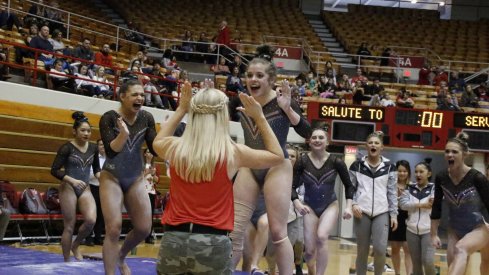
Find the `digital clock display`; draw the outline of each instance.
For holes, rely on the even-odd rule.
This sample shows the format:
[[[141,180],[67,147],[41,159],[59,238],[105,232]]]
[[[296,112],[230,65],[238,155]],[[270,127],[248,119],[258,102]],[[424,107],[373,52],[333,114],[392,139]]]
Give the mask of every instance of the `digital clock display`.
[[[339,119],[352,120],[374,122],[383,122],[385,117],[385,111],[383,108],[356,106],[335,105],[325,104],[319,104],[319,118],[328,119]]]
[[[485,114],[469,113],[454,113],[454,127],[457,128],[465,128],[480,129],[489,130],[489,115]]]
[[[405,125],[419,126],[427,128],[442,128],[443,123],[444,113],[440,112],[430,111],[408,110],[396,110],[396,124]]]

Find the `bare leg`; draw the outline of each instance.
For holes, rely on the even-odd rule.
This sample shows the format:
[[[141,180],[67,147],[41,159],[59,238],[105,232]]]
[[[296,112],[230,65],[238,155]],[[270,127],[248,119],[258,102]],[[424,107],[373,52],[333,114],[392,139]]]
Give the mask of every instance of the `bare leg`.
[[[266,247],[268,241],[269,231],[269,227],[267,215],[266,213],[259,218],[257,226],[257,231],[254,240],[252,240],[254,243],[253,248],[251,255],[251,268],[257,268],[258,266],[259,261],[263,254]]]
[[[63,216],[63,221],[64,227],[61,239],[61,243],[63,256],[65,262],[70,262],[70,253],[72,246],[72,239],[74,228],[76,221],[76,208],[77,198],[75,193],[72,187],[67,183],[63,182],[60,187],[60,200],[61,212]]]
[[[289,160],[284,160],[283,163],[270,169],[265,180],[264,190],[265,200],[267,207],[267,212],[270,226],[271,236],[276,249],[277,263],[280,274],[286,274],[288,275],[293,273],[293,251],[292,246],[287,236],[287,222],[290,203],[292,179],[292,168]]]
[[[131,220],[133,228],[127,235],[125,240],[121,248],[119,261],[121,274],[130,274],[130,270],[125,262],[125,258],[129,252],[147,237],[151,230],[152,217],[151,214],[151,205],[142,178],[141,178],[133,184],[131,186],[124,195],[124,202]]]
[[[489,274],[489,243],[487,243],[484,248],[483,247],[480,251],[481,260],[480,269],[481,274]]]
[[[252,258],[251,254],[254,249],[254,240],[256,236],[257,232],[256,228],[255,228],[251,222],[250,222],[247,227],[245,233],[244,241],[243,246],[243,254],[242,258],[243,258],[241,270],[245,272],[250,272],[251,270],[252,262]]]
[[[257,199],[260,190],[258,184],[254,179],[254,177],[249,168],[241,168],[237,176],[233,186],[235,214],[234,229],[230,235],[233,245],[233,259],[232,261],[233,269],[235,269],[241,258],[243,250],[243,242],[245,229],[248,224],[253,212]]]
[[[105,227],[106,233],[103,246],[103,257],[105,272],[108,275],[114,275],[120,255],[119,239],[121,230],[122,220],[121,211],[122,213],[122,202],[123,194],[121,189],[115,178],[107,171],[102,171],[100,177],[100,197],[103,214],[105,222]]]
[[[317,255],[316,268],[317,274],[321,275],[325,274],[328,262],[328,238],[331,231],[336,225],[337,222],[339,209],[337,200],[336,202],[331,203],[325,211],[321,216],[319,221],[319,225],[317,231]]]
[[[478,227],[466,235],[455,244],[455,252],[453,261],[449,268],[448,274],[452,274],[456,275],[461,274],[465,274],[468,259],[471,254],[486,247],[489,240],[489,231],[485,225],[483,225]]]
[[[393,265],[395,272],[395,274],[400,274],[401,272],[401,261],[400,252],[403,242],[397,241],[390,241],[391,251],[391,257]],[[410,273],[406,273],[408,274],[410,275]]]
[[[76,259],[81,260],[83,257],[79,251],[78,248],[82,240],[86,238],[91,232],[95,223],[96,219],[96,206],[95,201],[89,189],[86,189],[78,199],[79,210],[82,215],[84,220],[81,226],[79,227],[78,232],[76,239],[72,243],[71,249]]]
[[[455,249],[456,251],[455,245],[458,241],[459,240],[455,233],[449,228],[448,227],[447,246],[447,263],[449,268],[454,259],[455,253]]]
[[[308,269],[308,274],[313,275],[317,274],[316,273],[317,249],[318,242],[317,239],[317,234],[319,219],[313,211],[309,208],[311,212],[303,217],[304,221],[304,243],[306,251],[305,252],[305,258]]]

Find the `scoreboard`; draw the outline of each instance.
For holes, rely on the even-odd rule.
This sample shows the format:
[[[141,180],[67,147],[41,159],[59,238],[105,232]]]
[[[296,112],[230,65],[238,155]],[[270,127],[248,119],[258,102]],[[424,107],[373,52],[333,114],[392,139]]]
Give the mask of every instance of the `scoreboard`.
[[[407,148],[417,148],[443,150],[448,138],[455,136],[460,130],[469,133],[469,147],[474,151],[489,152],[489,114],[456,112],[450,111],[425,110],[390,107],[355,106],[309,101],[308,106],[308,119],[312,124],[325,123],[329,125],[330,133],[330,139],[332,143],[364,143],[368,135],[374,131],[383,131],[385,135],[384,144],[387,146]]]

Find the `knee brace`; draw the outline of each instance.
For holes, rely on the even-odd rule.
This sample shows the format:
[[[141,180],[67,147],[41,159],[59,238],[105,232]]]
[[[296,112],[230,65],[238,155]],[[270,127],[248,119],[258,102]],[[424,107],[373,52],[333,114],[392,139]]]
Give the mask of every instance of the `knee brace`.
[[[235,201],[234,204],[235,217],[234,226],[234,230],[231,232],[230,237],[232,241],[233,251],[243,251],[243,247],[244,233],[254,210],[253,207],[242,202]]]

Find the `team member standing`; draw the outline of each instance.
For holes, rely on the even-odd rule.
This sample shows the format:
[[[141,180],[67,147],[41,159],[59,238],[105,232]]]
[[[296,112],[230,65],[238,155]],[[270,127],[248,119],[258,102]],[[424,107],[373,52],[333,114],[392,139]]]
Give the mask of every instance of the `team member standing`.
[[[257,169],[264,169],[281,163],[284,157],[282,149],[264,115],[260,104],[251,97],[243,93],[239,95],[244,106],[239,109],[253,120],[263,139],[264,150],[256,150],[244,145],[234,143],[229,134],[228,98],[225,94],[214,88],[201,89],[191,100],[191,84],[186,82],[182,90],[182,96],[179,106],[173,115],[163,125],[154,142],[154,147],[161,157],[170,161],[171,165],[170,169],[171,181],[170,186],[171,198],[165,210],[162,222],[165,226],[165,233],[162,238],[157,267],[158,274],[232,274],[231,257],[231,241],[227,235],[233,230],[234,209],[233,204],[233,187],[231,179],[240,167],[249,167]],[[188,111],[187,125],[182,137],[173,137],[174,130]]]
[[[400,252],[402,247],[404,254],[404,258],[406,274],[411,274],[413,268],[409,249],[408,245],[406,241],[406,220],[408,216],[407,211],[398,208],[398,214],[397,218],[398,224],[397,228],[394,232],[391,227],[389,230],[389,235],[388,239],[391,247],[392,252],[391,257],[393,263],[393,267],[396,274],[400,274],[401,268],[401,257]],[[397,195],[399,200],[400,197],[410,184],[411,172],[410,163],[405,160],[401,160],[396,162],[397,176]]]
[[[90,189],[94,198],[96,204],[97,212],[97,216],[95,224],[93,228],[93,233],[94,235],[93,240],[91,236],[87,237],[87,244],[92,245],[92,244],[99,245],[103,245],[102,235],[104,227],[104,222],[102,210],[100,200],[99,183],[99,179],[95,176],[92,169],[90,173],[89,183],[90,185]],[[100,138],[97,142],[98,152],[100,167],[103,167],[106,158],[105,155],[105,151],[103,143]]]
[[[304,216],[304,242],[306,251],[305,256],[308,268],[308,274],[312,275],[325,273],[328,262],[328,239],[330,231],[335,227],[339,211],[339,207],[335,191],[335,184],[337,175],[339,175],[345,188],[346,208],[343,217],[349,219],[352,217],[351,207],[354,190],[345,164],[341,159],[334,156],[327,152],[326,148],[328,144],[326,131],[322,129],[314,129],[309,143],[311,151],[301,156],[294,167],[294,180],[292,188],[292,197],[295,206],[299,213]],[[304,205],[299,199],[296,190],[301,184],[305,184]]]
[[[78,248],[82,240],[90,234],[96,219],[96,205],[88,184],[90,175],[91,168],[97,178],[100,174],[100,167],[97,146],[89,142],[91,135],[91,126],[82,112],[75,112],[72,116],[75,121],[73,125],[73,130],[74,140],[66,143],[59,148],[51,169],[51,174],[55,177],[62,181],[60,187],[60,203],[64,226],[61,243],[64,260],[66,262],[70,261],[70,249],[77,260],[82,260],[82,256]],[[73,233],[76,221],[76,214],[77,206],[83,217],[83,224],[79,227],[77,236],[73,242],[72,240]],[[64,171],[60,169],[64,167]]]
[[[413,275],[436,275],[434,263],[435,250],[431,243],[430,230],[431,222],[430,217],[434,194],[434,184],[429,182],[432,173],[430,165],[426,162],[420,162],[415,168],[416,183],[409,186],[403,193],[399,204],[402,209],[408,211],[407,230],[407,242],[409,246],[409,250],[412,254],[412,258],[414,270]]]
[[[356,267],[358,275],[365,275],[367,271],[367,263],[371,238],[373,245],[375,274],[378,275],[382,274],[385,263],[385,253],[387,246],[389,227],[390,225],[394,232],[397,228],[397,193],[396,183],[397,179],[396,168],[389,160],[381,155],[383,148],[383,132],[374,132],[367,137],[366,147],[367,151],[367,155],[360,160],[355,161],[350,167],[350,177],[353,184],[356,188],[353,198],[352,209],[355,220],[354,220],[357,239],[357,252]]]
[[[128,252],[148,236],[151,228],[151,208],[149,198],[145,189],[143,177],[143,161],[141,151],[142,144],[145,140],[148,148],[155,154],[152,148],[152,143],[156,135],[155,125],[153,117],[150,113],[141,109],[144,103],[144,90],[139,82],[130,80],[123,84],[119,91],[121,104],[119,109],[106,112],[100,120],[100,131],[107,157],[100,176],[100,192],[102,209],[105,220],[106,235],[104,240],[103,253],[104,266],[106,274],[115,274],[115,268],[118,266],[122,274],[130,274],[130,270],[125,262],[125,258]],[[121,231],[122,219],[122,206],[123,202],[128,212],[133,228],[126,237],[121,248],[118,243]]]
[[[435,181],[435,194],[431,216],[431,235],[433,246],[439,248],[441,244],[438,234],[439,221],[441,217],[442,203],[444,199],[448,204],[449,211],[447,256],[448,264],[448,274],[465,274],[469,256],[476,251],[481,251],[481,263],[480,270],[481,274],[489,274],[489,226],[485,221],[489,220],[483,213],[489,210],[489,181],[482,173],[466,165],[463,161],[469,152],[467,133],[460,132],[455,138],[449,139],[445,147],[445,158],[448,165],[448,169],[437,174]]]
[[[274,51],[267,45],[258,47],[257,56],[249,63],[246,77],[246,81],[249,93],[262,107],[266,118],[282,147],[285,157],[280,165],[267,169],[252,169],[246,168],[240,169],[234,184],[235,208],[235,226],[231,236],[233,243],[233,265],[236,266],[242,255],[244,231],[252,214],[260,189],[262,189],[264,194],[272,240],[276,248],[277,263],[279,271],[284,274],[292,274],[293,260],[293,250],[287,236],[287,223],[290,201],[292,178],[292,167],[285,150],[285,146],[289,128],[291,124],[301,136],[308,137],[311,131],[309,123],[301,116],[301,112],[297,103],[291,100],[291,92],[287,81],[282,82],[281,90],[273,90],[277,72],[275,65],[271,62]],[[245,114],[241,114],[241,122],[244,132],[245,144],[254,149],[264,149],[263,138],[257,130],[256,122]]]

